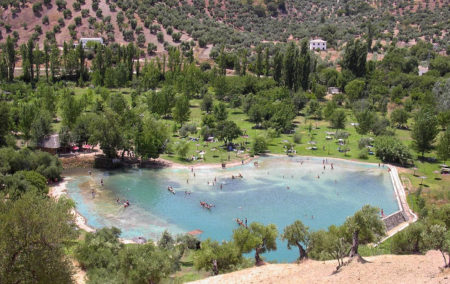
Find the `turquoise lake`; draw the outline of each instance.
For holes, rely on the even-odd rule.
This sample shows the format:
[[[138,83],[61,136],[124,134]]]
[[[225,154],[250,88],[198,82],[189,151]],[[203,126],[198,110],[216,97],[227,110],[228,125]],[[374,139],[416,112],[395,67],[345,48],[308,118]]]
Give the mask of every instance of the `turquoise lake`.
[[[350,216],[367,203],[383,209],[386,215],[399,210],[390,176],[386,168],[368,164],[329,159],[324,162],[323,158],[290,157],[265,157],[257,159],[259,166],[255,166],[253,162],[225,169],[215,168],[195,168],[193,172],[188,168],[138,169],[119,170],[106,172],[95,172],[91,175],[73,177],[68,184],[68,194],[76,203],[77,209],[87,220],[87,224],[95,228],[115,226],[122,230],[121,237],[129,239],[140,236],[150,239],[157,239],[165,229],[174,234],[184,233],[198,229],[203,230],[200,239],[212,238],[219,241],[231,239],[233,229],[237,228],[236,218],[247,219],[249,224],[255,221],[265,224],[274,223],[281,234],[285,226],[299,219],[313,230],[324,229],[333,224],[340,225]],[[286,243],[278,239],[278,250],[262,255],[268,260],[282,262],[293,262],[298,256],[298,249],[287,250]],[[200,207],[200,200],[216,205],[210,210]],[[175,195],[166,190],[169,185],[176,191]],[[238,176],[240,172],[244,178],[232,179],[232,175]],[[131,205],[127,208],[122,205],[128,199]],[[102,178],[105,186],[99,185]],[[185,195],[185,191],[190,191],[191,195]],[[92,189],[96,194],[92,197]],[[330,169],[333,162],[334,169]]]

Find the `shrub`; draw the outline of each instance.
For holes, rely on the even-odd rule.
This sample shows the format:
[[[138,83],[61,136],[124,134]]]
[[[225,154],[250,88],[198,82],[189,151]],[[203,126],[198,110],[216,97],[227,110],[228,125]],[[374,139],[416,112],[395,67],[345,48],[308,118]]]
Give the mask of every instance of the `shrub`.
[[[89,9],[82,9],[81,12],[82,17],[85,18],[89,16]]]
[[[370,145],[372,145],[372,143],[373,139],[369,137],[363,137],[358,141],[358,145],[359,149],[362,149]]]
[[[78,2],[74,2],[72,6],[73,7],[75,11],[79,11],[81,7],[80,3]]]
[[[58,23],[60,27],[64,27],[65,25],[65,23],[64,18],[59,18],[58,21]]]
[[[56,0],[55,2],[56,6],[57,4],[58,10],[61,10],[65,9],[67,4],[66,1],[62,0]]]
[[[293,137],[293,140],[295,144],[300,144],[302,139],[302,134],[300,133],[295,133]]]
[[[337,129],[344,129],[345,127],[346,119],[346,115],[344,110],[340,109],[336,110],[335,110],[331,116],[330,121],[331,123],[331,127]]]
[[[179,33],[174,33],[172,34],[172,38],[174,42],[179,42],[181,38],[181,33],[177,32]]]
[[[53,33],[55,34],[60,33],[61,29],[62,28],[58,25],[55,25],[53,28]]]
[[[157,39],[160,43],[164,42],[164,36],[162,32],[158,32],[157,35]]]
[[[422,233],[425,229],[425,225],[419,222],[417,222],[410,225],[404,230],[401,231],[392,237],[391,248],[392,253],[396,254],[400,254],[419,253],[423,251],[423,246]]]
[[[70,19],[72,16],[72,14],[71,10],[67,9],[66,9],[63,11],[63,15],[65,19]]]
[[[42,34],[42,27],[40,25],[36,25],[34,28],[35,32],[39,34]]]
[[[176,147],[176,151],[179,157],[183,159],[185,159],[189,151],[190,145],[188,142],[184,141],[180,141],[180,142]]]
[[[42,19],[42,24],[47,25],[49,24],[49,19],[47,15],[45,15]]]
[[[42,4],[41,2],[37,2],[32,5],[32,9],[35,14],[40,13],[38,12],[42,11]]]
[[[358,154],[358,158],[363,159],[368,159],[368,153],[367,149],[361,149],[359,153]]]
[[[156,50],[157,50],[157,46],[156,45],[152,43],[148,43],[147,47],[147,51],[148,55],[153,55]]]
[[[193,134],[197,133],[197,126],[194,124],[184,124],[179,130],[179,132],[180,136],[185,137],[190,133]]]
[[[403,165],[407,163],[412,157],[412,156],[407,146],[406,146],[396,138],[392,136],[381,136],[377,137],[374,144],[376,149],[376,156],[385,162],[399,163]]]
[[[82,23],[82,18],[79,16],[77,16],[77,18],[76,16],[74,20],[75,24],[75,25],[80,26]]]
[[[252,149],[252,154],[255,155],[263,153],[267,150],[267,143],[265,138],[261,136],[258,136],[254,138]]]
[[[143,34],[139,34],[137,38],[137,43],[139,47],[144,47],[145,43],[145,36]]]

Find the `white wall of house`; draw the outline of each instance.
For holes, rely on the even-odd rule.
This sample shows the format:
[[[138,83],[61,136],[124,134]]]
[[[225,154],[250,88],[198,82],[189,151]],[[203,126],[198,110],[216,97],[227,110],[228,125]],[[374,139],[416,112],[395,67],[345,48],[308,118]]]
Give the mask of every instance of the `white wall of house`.
[[[318,50],[316,49],[322,50],[326,50],[327,48],[327,42],[323,40],[319,39],[315,39],[317,40],[310,40],[309,45],[310,43],[310,50]]]

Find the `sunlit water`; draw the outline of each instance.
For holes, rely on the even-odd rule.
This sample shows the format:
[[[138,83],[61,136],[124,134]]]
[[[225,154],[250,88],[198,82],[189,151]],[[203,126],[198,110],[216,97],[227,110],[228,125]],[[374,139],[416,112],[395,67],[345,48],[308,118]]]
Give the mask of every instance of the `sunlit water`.
[[[77,202],[77,209],[87,220],[88,225],[97,228],[114,226],[121,229],[123,238],[130,238],[141,236],[151,239],[157,239],[166,228],[173,234],[184,233],[198,229],[203,230],[200,239],[231,240],[233,229],[238,228],[235,218],[248,219],[248,224],[255,221],[265,224],[275,223],[281,233],[284,227],[299,219],[313,230],[324,229],[333,224],[342,224],[346,218],[366,204],[370,204],[383,209],[386,215],[396,211],[398,207],[391,180],[386,168],[365,164],[328,159],[323,170],[323,158],[287,157],[268,157],[259,159],[259,168],[252,163],[225,169],[195,169],[193,173],[189,168],[181,169],[170,168],[155,170],[134,169],[96,173],[91,176],[76,177],[68,183],[68,194]],[[282,262],[294,261],[298,256],[298,249],[288,250],[285,242],[278,240],[278,250],[265,254],[266,259]],[[200,200],[216,205],[210,210],[200,207]],[[175,196],[166,189],[170,184],[176,192]],[[131,205],[125,209],[122,203],[128,199]],[[240,173],[244,178],[231,179]],[[191,195],[185,195],[185,191],[191,191]],[[102,178],[105,186],[99,185]],[[95,198],[91,195],[93,189],[95,193]]]

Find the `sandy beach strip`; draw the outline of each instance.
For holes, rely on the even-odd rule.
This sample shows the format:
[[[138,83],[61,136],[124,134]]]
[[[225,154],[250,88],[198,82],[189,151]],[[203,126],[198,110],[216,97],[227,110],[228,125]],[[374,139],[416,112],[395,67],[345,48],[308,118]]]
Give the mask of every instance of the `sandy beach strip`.
[[[56,200],[57,200],[63,196],[67,196],[67,184],[71,179],[70,177],[66,177],[60,182],[54,185],[50,186],[48,195]],[[95,229],[87,225],[87,222],[85,217],[80,214],[77,210],[73,209],[72,208],[72,213],[75,217],[75,222],[78,227],[88,232],[95,232]]]

